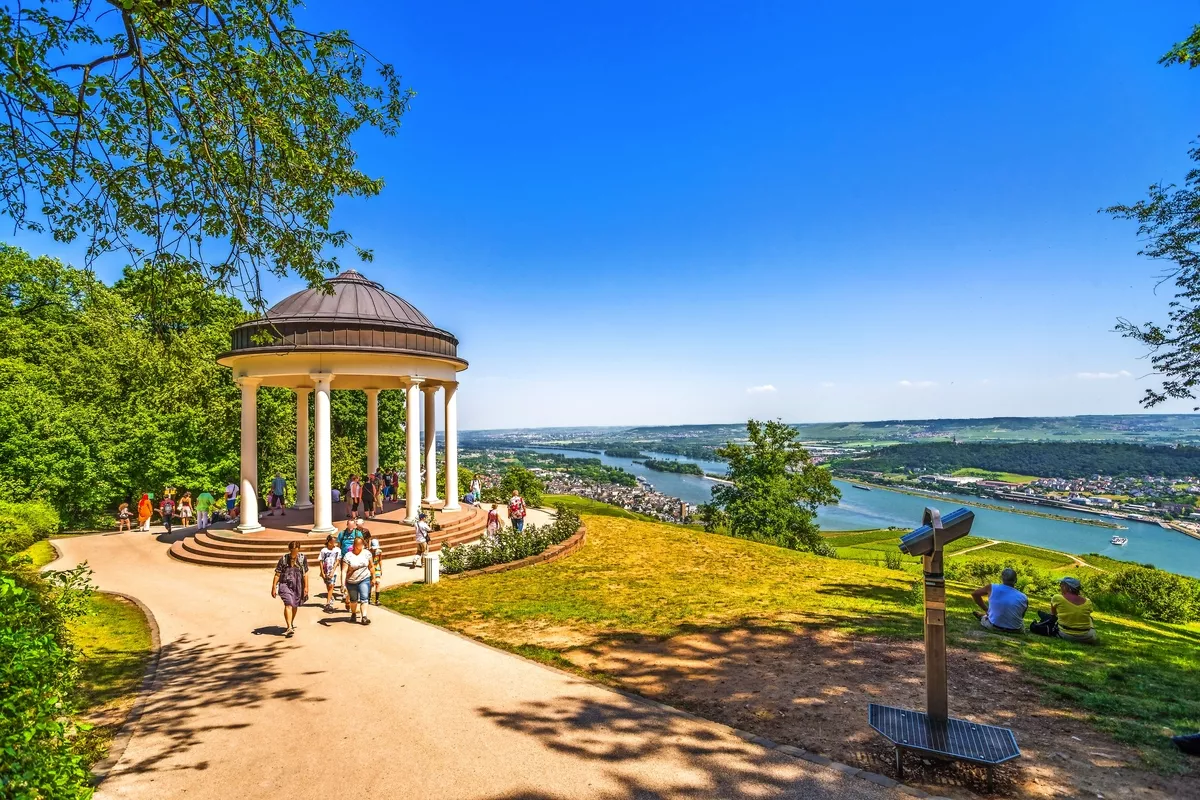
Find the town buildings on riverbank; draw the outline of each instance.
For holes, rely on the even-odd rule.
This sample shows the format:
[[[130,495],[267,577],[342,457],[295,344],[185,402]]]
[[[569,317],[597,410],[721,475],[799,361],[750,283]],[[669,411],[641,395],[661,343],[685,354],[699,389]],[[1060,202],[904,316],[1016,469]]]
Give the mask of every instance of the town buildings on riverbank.
[[[666,521],[682,521],[691,516],[696,509],[676,498],[666,495],[640,482],[634,487],[598,482],[557,473],[547,473],[540,476],[545,481],[548,494],[569,494],[610,504],[632,512],[642,514]]]

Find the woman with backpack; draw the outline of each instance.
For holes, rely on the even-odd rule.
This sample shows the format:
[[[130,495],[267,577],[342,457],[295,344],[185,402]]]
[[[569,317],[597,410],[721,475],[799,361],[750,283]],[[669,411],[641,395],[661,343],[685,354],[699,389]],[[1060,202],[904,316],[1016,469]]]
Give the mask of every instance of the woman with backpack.
[[[299,541],[293,541],[288,544],[288,552],[280,558],[275,568],[271,589],[271,596],[280,598],[284,604],[285,637],[290,638],[295,634],[295,618],[298,607],[308,599],[308,567],[306,557],[300,550]]]

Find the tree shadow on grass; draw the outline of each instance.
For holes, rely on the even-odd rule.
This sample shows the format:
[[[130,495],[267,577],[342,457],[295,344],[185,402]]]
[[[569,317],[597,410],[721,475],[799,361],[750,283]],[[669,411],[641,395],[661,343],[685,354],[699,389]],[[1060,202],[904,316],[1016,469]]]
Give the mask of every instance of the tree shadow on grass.
[[[588,786],[591,796],[599,798],[648,798],[688,796],[730,798],[842,798],[854,800],[887,796],[880,788],[757,746],[678,713],[632,698],[613,695],[611,701],[558,697],[512,709],[480,708],[479,713],[504,729],[527,734],[552,751],[590,765],[603,764],[603,780]],[[563,796],[560,792],[546,787],[501,795],[507,800],[535,800]]]
[[[291,688],[269,690],[268,686],[280,676],[277,666],[278,649],[286,644],[278,639],[261,640],[261,645],[218,645],[185,637],[162,646],[154,682],[136,726],[137,740],[142,747],[127,749],[120,763],[108,774],[144,774],[167,771],[208,769],[208,762],[196,759],[190,754],[210,733],[249,728],[255,724],[255,711],[268,697],[319,703],[323,698],[309,696],[302,690]]]

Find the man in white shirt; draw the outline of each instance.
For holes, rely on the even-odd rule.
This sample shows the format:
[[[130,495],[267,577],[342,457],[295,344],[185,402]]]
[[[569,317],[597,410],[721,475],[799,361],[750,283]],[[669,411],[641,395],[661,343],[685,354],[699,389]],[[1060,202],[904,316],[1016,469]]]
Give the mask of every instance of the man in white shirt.
[[[230,483],[225,488],[225,493],[226,511],[228,515],[232,515],[237,499],[240,490],[238,485],[234,483]]]
[[[415,565],[419,567],[422,563],[423,557],[427,552],[432,530],[427,520],[427,516],[425,512],[420,512],[418,519],[414,526],[417,549],[417,555]]]

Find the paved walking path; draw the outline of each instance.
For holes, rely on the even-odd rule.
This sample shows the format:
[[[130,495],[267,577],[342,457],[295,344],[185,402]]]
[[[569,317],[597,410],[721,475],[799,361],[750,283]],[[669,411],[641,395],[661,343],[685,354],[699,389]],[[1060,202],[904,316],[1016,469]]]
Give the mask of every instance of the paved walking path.
[[[900,796],[893,791],[747,743],[723,729],[602,688],[381,609],[374,609],[371,626],[352,625],[344,614],[326,615],[314,606],[301,609],[296,637],[283,639],[281,605],[269,597],[270,572],[197,567],[168,558],[166,537],[134,533],[90,536],[55,541],[64,558],[56,566],[88,560],[99,587],[136,596],[152,610],[160,628],[163,655],[145,711],[122,757],[98,791],[97,798],[350,797],[490,798],[773,797],[866,799]]]

